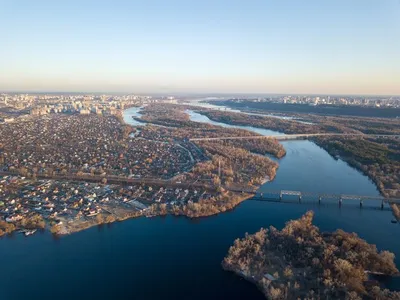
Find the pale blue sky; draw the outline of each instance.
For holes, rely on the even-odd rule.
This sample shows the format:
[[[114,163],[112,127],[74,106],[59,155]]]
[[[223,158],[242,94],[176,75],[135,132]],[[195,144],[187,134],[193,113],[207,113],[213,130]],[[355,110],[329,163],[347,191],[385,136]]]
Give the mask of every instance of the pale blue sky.
[[[323,93],[400,94],[400,0],[392,0],[170,0],[113,1],[65,0],[0,0],[0,90],[57,91],[181,92],[266,93]]]

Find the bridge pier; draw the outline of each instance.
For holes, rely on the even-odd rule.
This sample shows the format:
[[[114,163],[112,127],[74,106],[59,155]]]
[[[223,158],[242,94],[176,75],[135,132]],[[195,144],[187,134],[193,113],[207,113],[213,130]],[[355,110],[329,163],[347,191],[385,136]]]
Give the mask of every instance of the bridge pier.
[[[265,201],[272,200],[284,202],[284,196],[288,195],[288,200],[292,199],[288,202],[301,204],[303,203],[307,203],[311,200],[316,202],[317,200],[319,205],[321,205],[323,196],[334,201],[337,200],[339,208],[343,207],[344,200],[347,202],[352,203],[356,205],[358,200],[360,209],[364,208],[364,200],[367,200],[371,202],[375,202],[375,207],[384,211],[386,203],[391,204],[392,202],[400,204],[400,198],[386,198],[379,196],[364,196],[340,194],[321,194],[305,192],[303,193],[299,191],[282,190],[280,191],[269,191],[259,192],[252,190],[230,189],[230,191],[238,193],[242,192],[245,193],[249,193],[253,194],[255,200],[261,200]],[[121,183],[123,179],[114,179],[110,178],[111,183],[117,182]],[[176,185],[172,182],[163,182],[162,185],[164,186],[169,184]],[[139,183],[140,181],[133,180],[128,182],[131,184]],[[199,187],[213,190],[212,187],[204,186],[199,186]],[[303,195],[311,198],[312,199],[305,198],[308,200],[303,202]],[[152,184],[157,184],[158,182],[154,181],[148,182]],[[147,181],[143,181],[142,184],[146,184]],[[264,192],[268,194],[264,195]],[[330,203],[332,201],[327,201]]]

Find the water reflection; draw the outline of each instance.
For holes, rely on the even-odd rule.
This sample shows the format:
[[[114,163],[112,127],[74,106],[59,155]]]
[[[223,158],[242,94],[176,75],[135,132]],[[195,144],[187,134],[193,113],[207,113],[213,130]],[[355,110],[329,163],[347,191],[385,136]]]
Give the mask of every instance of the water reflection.
[[[190,117],[191,122],[192,121],[211,124],[213,125],[220,126],[226,128],[232,128],[248,130],[259,134],[268,136],[279,135],[284,135],[283,133],[276,131],[248,126],[232,125],[224,123],[212,121],[206,116],[195,112],[191,110],[186,110]]]
[[[265,117],[269,117],[281,119],[286,120],[290,120],[305,124],[312,125],[315,123],[304,121],[300,119],[290,116],[281,115],[269,113],[267,114],[263,114],[259,113],[249,112],[242,110],[232,108],[227,106],[221,105],[215,105],[210,103],[204,102],[200,102],[203,100],[197,100],[195,101],[190,101],[182,103],[181,104],[190,106],[208,108],[208,109],[224,111],[231,112],[241,113],[249,115]]]
[[[141,116],[140,111],[144,108],[142,107],[132,107],[125,110],[124,109],[123,115],[123,119],[125,123],[130,125],[133,126],[144,126],[147,124],[144,122],[142,122],[134,119],[134,117],[137,118],[141,118]]]

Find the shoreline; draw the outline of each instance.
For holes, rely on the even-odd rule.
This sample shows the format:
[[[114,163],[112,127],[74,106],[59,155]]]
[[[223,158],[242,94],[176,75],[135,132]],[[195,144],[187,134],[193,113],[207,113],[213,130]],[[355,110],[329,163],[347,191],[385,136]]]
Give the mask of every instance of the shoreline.
[[[358,171],[372,181],[378,191],[380,195],[388,199],[392,198],[396,198],[388,195],[384,188],[379,185],[379,183],[378,179],[370,175],[367,171],[363,169],[361,164],[360,164],[355,161],[350,157],[344,156],[339,153],[339,154],[335,153],[335,151],[330,149],[330,148],[324,146],[324,144],[316,140],[309,140],[321,148],[325,151],[333,158],[336,160],[339,159],[344,162],[352,168],[353,168]]]
[[[105,218],[101,220],[96,216],[89,220],[79,220],[66,222],[66,224],[58,225],[60,229],[54,232],[50,231],[54,235],[59,237],[64,236],[83,231],[92,227],[115,223],[116,222],[121,222],[126,220],[131,219],[142,217],[148,217],[150,218],[170,215],[175,216],[180,216],[185,217],[191,219],[204,218],[214,216],[223,213],[232,211],[234,209],[243,202],[254,196],[250,194],[245,194],[233,193],[232,197],[236,197],[235,201],[233,201],[233,205],[227,209],[220,207],[218,211],[207,213],[194,214],[186,213],[182,210],[175,212],[171,211],[155,213],[153,212],[143,212],[133,211],[126,209],[122,209],[119,211],[126,214],[124,215],[114,216],[111,218]],[[156,204],[149,207],[156,206]],[[104,216],[104,214],[99,214],[100,215]],[[111,214],[107,215],[110,216]]]

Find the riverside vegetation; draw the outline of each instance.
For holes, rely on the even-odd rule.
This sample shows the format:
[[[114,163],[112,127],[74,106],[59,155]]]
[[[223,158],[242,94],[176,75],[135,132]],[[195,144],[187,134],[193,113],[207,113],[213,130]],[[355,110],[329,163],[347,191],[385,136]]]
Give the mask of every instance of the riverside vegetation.
[[[2,236],[6,234],[9,234],[19,229],[26,229],[30,230],[35,229],[45,229],[46,225],[46,224],[42,216],[38,214],[33,214],[29,215],[22,218],[13,223],[2,220],[0,220],[0,236]]]
[[[337,137],[333,138],[319,137],[313,140],[330,154],[335,157],[339,157],[354,167],[362,171],[374,181],[382,194],[387,197],[400,197],[400,140],[396,139],[372,139]]]
[[[144,129],[143,133],[146,137],[157,136],[162,139],[166,139],[172,140],[176,139],[193,138],[216,137],[249,136],[260,135],[247,130],[230,128],[224,128],[219,126],[191,121],[189,115],[185,112],[186,106],[163,104],[165,105],[150,105],[145,107],[141,113],[143,117],[135,119],[153,124],[156,124],[165,127],[153,126],[148,126]],[[238,140],[230,143],[231,146],[245,149],[251,152],[264,155],[268,153],[279,158],[283,157],[286,153],[284,148],[275,138],[256,140]]]
[[[355,117],[354,118],[335,116],[325,116],[306,114],[290,114],[295,118],[294,120],[286,119],[281,119],[276,117],[257,115],[250,115],[245,113],[241,113],[225,111],[217,111],[202,108],[196,111],[202,114],[214,121],[221,122],[234,125],[251,126],[279,131],[287,134],[310,133],[353,133],[376,134],[400,134],[400,119],[369,118]],[[296,119],[299,119],[310,123],[298,122]]]
[[[323,137],[319,137],[313,139],[318,145],[322,147],[330,154],[335,157],[339,157],[355,168],[361,171],[374,181],[380,192],[386,197],[391,197],[400,198],[400,140],[396,139],[373,139],[351,138],[342,138],[328,139]],[[391,206],[393,214],[398,221],[400,221],[400,206],[392,202]]]
[[[391,276],[397,275],[398,271],[394,263],[394,254],[387,251],[378,252],[376,246],[368,244],[354,233],[349,233],[339,230],[332,233],[321,233],[318,227],[312,224],[313,218],[313,212],[309,211],[299,219],[287,222],[285,227],[281,231],[275,228],[263,229],[254,234],[248,234],[242,239],[236,239],[222,263],[224,269],[235,273],[256,284],[263,293],[267,299],[382,299],[400,299],[400,293],[380,288],[378,282],[370,279],[370,274],[375,274]]]

